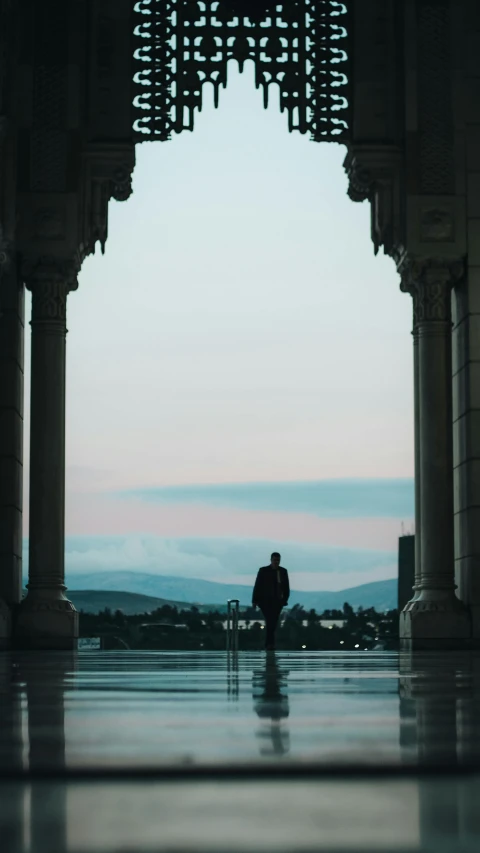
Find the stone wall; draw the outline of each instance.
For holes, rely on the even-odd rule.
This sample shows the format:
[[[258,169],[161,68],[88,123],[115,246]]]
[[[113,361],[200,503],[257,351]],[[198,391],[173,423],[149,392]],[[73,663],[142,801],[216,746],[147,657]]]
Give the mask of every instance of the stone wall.
[[[456,580],[460,597],[471,607],[474,637],[480,639],[480,9],[476,0],[467,0],[457,6],[458,17],[453,37],[458,58],[457,63],[456,91],[457,125],[460,129],[457,157],[460,166],[464,163],[463,191],[466,195],[467,241],[467,267],[465,279],[455,290],[453,302],[453,381],[454,487]]]
[[[16,208],[16,175],[17,141],[15,123],[12,119],[15,99],[15,72],[16,50],[15,4],[7,0],[0,2],[0,601],[9,605],[18,603],[21,596],[22,556],[23,427],[23,350],[24,328],[24,287],[18,282],[15,244]],[[5,631],[0,623],[0,642]]]

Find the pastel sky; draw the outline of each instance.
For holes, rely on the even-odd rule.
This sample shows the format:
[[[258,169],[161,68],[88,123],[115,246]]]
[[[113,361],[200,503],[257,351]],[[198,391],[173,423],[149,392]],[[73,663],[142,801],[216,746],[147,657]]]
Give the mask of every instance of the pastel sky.
[[[335,589],[358,577],[358,582],[394,575],[397,540],[403,519],[409,525],[413,514],[413,445],[411,301],[400,293],[393,261],[372,253],[369,205],[355,205],[348,199],[342,146],[315,144],[289,130],[274,101],[266,112],[248,67],[242,77],[232,67],[228,87],[216,112],[208,100],[193,132],[174,137],[172,142],[138,145],[133,197],[125,204],[111,203],[106,256],[97,253],[83,264],[79,290],[68,298],[67,478],[67,574],[83,566],[68,554],[81,553],[90,571],[105,542],[99,568],[125,568],[125,547],[132,567],[171,575],[175,552],[188,540],[204,543],[178,569],[182,574],[225,581],[242,576],[240,567],[218,563],[218,541],[250,543],[247,560],[257,560],[258,543],[284,543],[293,565],[302,563],[302,549],[318,549],[317,569],[309,558],[299,570],[297,587]],[[322,571],[321,548],[358,550],[358,572],[350,559],[336,570]],[[218,564],[216,572],[199,558],[208,545]],[[330,482],[323,492],[304,493],[302,484]],[[28,475],[28,422],[29,342],[27,334],[27,466]],[[389,507],[385,513],[386,491],[377,481],[388,481]],[[212,496],[203,486],[224,486]],[[372,551],[389,559],[363,559]]]

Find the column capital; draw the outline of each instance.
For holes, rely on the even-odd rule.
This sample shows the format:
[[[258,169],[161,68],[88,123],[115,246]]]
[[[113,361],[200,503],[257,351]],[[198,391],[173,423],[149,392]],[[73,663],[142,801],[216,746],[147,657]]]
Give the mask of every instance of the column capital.
[[[65,289],[66,294],[78,288],[78,283],[77,276],[81,266],[80,258],[71,259],[52,256],[42,256],[34,259],[27,258],[23,260],[21,271],[26,287],[33,292],[38,289],[48,284],[54,284]]]
[[[448,259],[438,258],[418,258],[404,257],[398,265],[401,281],[400,287],[401,291],[410,294],[413,299],[414,321],[414,333],[420,324],[427,322],[442,322],[451,323],[451,290],[463,279],[465,272],[465,260],[461,258]]]
[[[446,284],[453,288],[464,278],[466,267],[465,257],[419,257],[405,253],[399,260],[397,264],[397,269],[401,277],[401,291],[410,293],[421,285],[438,284]]]
[[[67,294],[78,288],[77,275],[79,267],[75,262],[65,259],[43,257],[34,261],[27,262],[22,265],[22,272],[26,287],[33,293],[31,326],[42,322],[65,330]]]

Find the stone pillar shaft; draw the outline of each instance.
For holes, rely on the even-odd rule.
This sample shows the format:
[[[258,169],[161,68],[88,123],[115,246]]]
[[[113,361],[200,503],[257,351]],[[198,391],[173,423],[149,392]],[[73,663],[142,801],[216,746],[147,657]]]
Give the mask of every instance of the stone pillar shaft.
[[[420,410],[419,439],[421,496],[420,501],[422,556],[419,598],[436,600],[443,591],[451,595],[454,589],[453,476],[452,393],[451,372],[451,285],[447,273],[443,281],[433,277],[417,283],[417,322]]]
[[[24,286],[18,282],[15,265],[12,261],[9,269],[0,274],[0,597],[9,607],[16,606],[21,600],[22,578],[22,508],[23,486],[23,350],[24,328]]]
[[[12,612],[21,600],[22,586],[22,518],[23,496],[23,378],[24,306],[24,287],[18,280],[13,254],[0,245],[0,649],[11,646],[12,624]]]
[[[421,471],[420,438],[420,374],[419,341],[417,322],[417,297],[416,290],[408,280],[403,280],[401,287],[402,291],[408,293],[412,296],[413,316],[412,334],[413,340],[413,378],[414,400],[414,478],[415,500],[415,576],[412,601],[419,597],[421,576]]]
[[[26,283],[32,293],[31,435],[30,444],[30,510],[28,595],[21,605],[17,621],[17,641],[19,645],[30,648],[75,649],[78,636],[78,616],[72,604],[65,598],[64,567],[65,533],[65,389],[66,367],[66,310],[67,294],[72,287],[68,276],[60,263],[53,263],[35,270]]]
[[[455,595],[454,564],[452,387],[451,290],[456,279],[461,273],[461,266],[440,261],[411,262],[408,272],[408,291],[414,296],[414,317],[416,395],[416,450],[415,454],[416,482],[416,512],[420,525],[420,566],[416,568],[415,594],[402,613],[400,621],[400,638],[418,648],[461,645],[470,639],[470,622],[467,610]]]
[[[67,291],[65,283],[53,281],[37,285],[32,289],[31,402],[30,473],[29,590],[35,590],[39,595],[64,592],[65,505],[65,431],[66,351],[66,309]]]
[[[418,335],[416,321],[416,312],[414,307],[413,318],[413,357],[414,379],[414,472],[415,494],[415,577],[414,598],[418,597],[421,577],[421,474],[420,451],[420,378],[419,371],[420,365],[419,358]]]

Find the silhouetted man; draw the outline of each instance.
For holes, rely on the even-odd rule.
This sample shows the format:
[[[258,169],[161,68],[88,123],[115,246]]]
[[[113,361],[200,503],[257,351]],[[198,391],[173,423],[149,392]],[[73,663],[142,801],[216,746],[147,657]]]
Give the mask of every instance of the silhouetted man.
[[[252,596],[252,604],[259,607],[264,615],[266,626],[266,650],[273,650],[275,646],[275,632],[282,608],[288,603],[290,591],[288,573],[286,569],[280,566],[281,555],[277,551],[271,554],[271,565],[260,568],[258,572]]]

